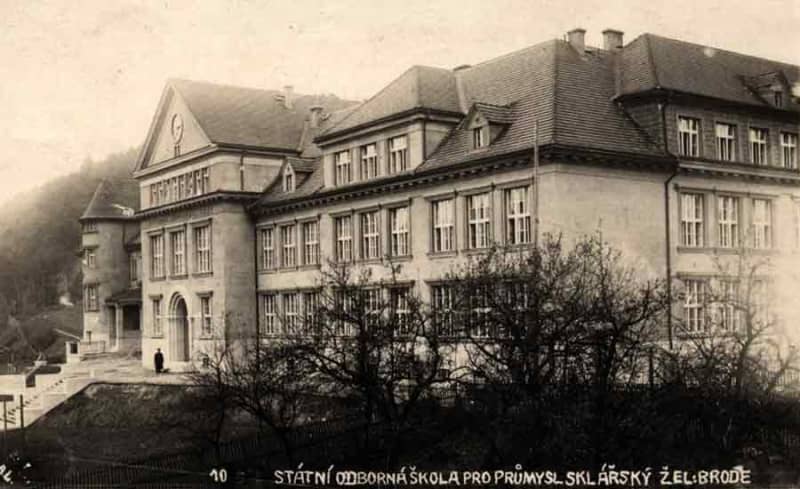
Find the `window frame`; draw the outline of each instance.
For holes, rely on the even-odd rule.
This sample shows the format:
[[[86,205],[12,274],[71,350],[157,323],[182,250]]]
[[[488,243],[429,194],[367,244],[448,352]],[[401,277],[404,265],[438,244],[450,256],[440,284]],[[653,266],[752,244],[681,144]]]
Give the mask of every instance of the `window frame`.
[[[431,251],[434,253],[446,253],[456,251],[456,201],[455,197],[449,197],[431,201]],[[449,217],[446,219],[439,219],[446,213],[442,213],[439,207],[447,202],[449,209]],[[443,246],[445,243],[449,243],[448,247]]]
[[[320,264],[320,246],[319,221],[315,219],[302,222],[301,224],[300,231],[302,235],[303,251],[303,266],[315,266]],[[310,240],[308,230],[313,228],[313,239]]]
[[[683,278],[685,295],[683,303],[683,316],[688,334],[702,334],[707,333],[707,320],[706,299],[708,284],[708,280],[704,278],[687,278]]]
[[[213,273],[213,257],[212,252],[213,248],[212,237],[212,225],[209,221],[204,223],[193,225],[194,261],[194,274],[209,274]],[[205,242],[207,246],[200,248],[203,241],[199,239],[205,229],[207,236]],[[207,263],[207,267],[202,266]],[[206,260],[202,259],[206,256]]]
[[[741,243],[741,236],[742,228],[741,224],[742,214],[742,206],[740,196],[725,194],[716,195],[717,205],[717,244],[718,248],[734,249],[739,247]],[[733,207],[729,210],[725,206],[726,201],[733,203]]]
[[[410,204],[405,204],[391,207],[387,210],[388,214],[388,225],[389,231],[388,235],[389,247],[389,256],[394,257],[408,257],[412,255],[411,226],[411,219]],[[405,215],[404,226],[398,226],[401,222],[398,218],[401,212]]]
[[[493,192],[490,190],[480,192],[476,192],[465,196],[465,208],[466,230],[467,239],[466,244],[466,248],[470,250],[480,250],[487,249],[491,246],[493,230]],[[482,215],[478,216],[477,210],[474,217],[472,216],[473,212],[473,201],[478,198],[485,199],[486,205],[475,209],[482,209]],[[481,246],[477,238],[482,235],[484,244]],[[478,230],[483,230],[479,234]]]
[[[280,241],[280,268],[284,269],[297,267],[297,225],[294,223],[289,223],[279,225]]]
[[[681,191],[680,196],[680,246],[684,248],[701,248],[705,247],[706,239],[706,194],[694,191]],[[691,209],[695,211],[693,216],[688,216],[689,209],[687,197],[693,198]],[[697,207],[698,201],[700,204],[699,217]],[[690,227],[692,227],[692,233],[689,233]]]
[[[732,123],[720,121],[716,121],[714,125],[715,130],[714,134],[715,138],[716,156],[718,160],[729,162],[733,162],[737,161],[737,125]],[[724,127],[729,130],[728,134],[720,135],[720,129]]]
[[[367,210],[359,213],[359,243],[360,259],[364,261],[381,259],[381,253],[380,213],[379,210]]]
[[[276,269],[277,261],[276,262],[275,239],[275,227],[272,226],[259,228],[259,237],[261,245],[260,249],[261,253],[261,270],[263,271]],[[268,235],[270,239],[266,239]],[[270,246],[267,246],[268,242]]]
[[[353,251],[353,214],[344,214],[342,215],[332,216],[333,222],[334,256],[334,260],[338,263],[349,263],[353,261],[354,254]]]
[[[338,186],[348,184],[352,182],[352,163],[351,150],[349,149],[338,151],[333,153],[334,170],[334,184]],[[342,159],[346,155],[346,161]]]
[[[375,178],[380,175],[379,174],[378,147],[376,141],[359,146],[359,180],[363,181]],[[373,150],[372,154],[369,154],[369,147]]]
[[[277,305],[277,300],[278,294],[273,292],[261,293],[261,311],[263,315],[263,321],[264,329],[261,334],[270,337],[281,335],[281,326],[278,314]],[[271,307],[266,307],[271,304]]]
[[[174,277],[183,276],[187,275],[186,256],[186,232],[185,228],[169,230],[170,252],[170,275]],[[180,236],[181,237],[182,245],[176,248],[176,238]]]
[[[532,219],[531,214],[530,189],[530,185],[523,185],[503,189],[504,211],[504,219],[506,244],[513,245],[526,245],[531,243],[532,230],[531,229]],[[524,207],[521,209],[513,209],[514,213],[511,212],[511,196],[518,191],[523,191],[522,199],[515,201],[521,203]]]
[[[95,283],[84,284],[84,312],[100,312],[99,289],[99,284]]]
[[[700,118],[686,115],[677,115],[678,124],[677,127],[678,150],[679,155],[693,158],[700,157],[702,153],[701,145],[702,123]],[[693,129],[688,125],[689,122],[697,124]],[[682,126],[683,121],[687,122],[687,126],[685,130]],[[689,139],[684,142],[684,135]],[[684,145],[689,144],[688,148]]]
[[[764,250],[772,249],[774,245],[773,233],[774,228],[773,223],[774,217],[773,200],[768,198],[754,197],[751,201],[751,227],[753,231],[752,235],[753,239],[752,244],[753,249]],[[765,212],[764,221],[756,221],[757,217],[757,203],[764,203],[763,207]]]
[[[165,278],[166,274],[165,251],[165,241],[163,232],[149,234],[150,254],[150,278],[153,280],[157,280]]]
[[[799,140],[798,133],[794,133],[787,131],[781,131],[780,134],[781,156],[781,167],[788,169],[798,169],[798,141]]]
[[[393,174],[400,173],[409,169],[409,139],[407,134],[394,136],[387,139],[387,174]],[[396,142],[400,141],[404,141],[402,147],[395,147]]]
[[[748,136],[750,155],[750,163],[756,166],[770,166],[769,141],[769,129],[767,128],[751,126],[748,131],[749,137]],[[755,135],[761,135],[764,139],[756,139]],[[761,155],[757,158],[755,155]]]

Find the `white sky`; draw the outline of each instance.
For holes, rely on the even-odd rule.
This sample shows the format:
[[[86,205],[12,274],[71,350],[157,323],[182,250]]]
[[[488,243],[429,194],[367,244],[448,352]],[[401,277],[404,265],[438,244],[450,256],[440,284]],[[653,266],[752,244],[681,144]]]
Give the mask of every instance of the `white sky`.
[[[166,78],[177,77],[275,89],[289,83],[302,93],[331,93],[354,99],[367,98],[413,64],[449,67],[474,63],[558,36],[577,26],[587,29],[587,44],[602,45],[601,31],[606,28],[624,30],[626,43],[644,31],[800,65],[800,0],[451,0],[231,1],[182,1],[85,0],[80,2],[21,0],[0,0],[0,56],[4,74],[0,79],[0,203],[53,177],[77,169],[88,156],[94,159],[142,143]]]

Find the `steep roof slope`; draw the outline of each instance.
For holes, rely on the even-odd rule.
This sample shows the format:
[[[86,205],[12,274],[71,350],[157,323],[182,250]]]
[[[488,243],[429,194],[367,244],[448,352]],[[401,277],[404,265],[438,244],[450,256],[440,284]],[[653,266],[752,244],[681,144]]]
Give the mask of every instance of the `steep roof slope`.
[[[126,215],[125,209],[131,209],[135,211],[139,209],[139,186],[136,180],[129,178],[121,178],[119,179],[103,179],[98,185],[93,196],[84,212],[80,218],[81,220],[90,219],[123,219],[133,217],[130,215]]]
[[[451,70],[424,66],[413,66],[375,95],[360,105],[348,115],[322,133],[325,136],[339,133],[393,115],[417,109],[424,109],[461,113],[455,77]]]
[[[211,141],[217,144],[291,150],[299,150],[310,107],[318,105],[322,106],[328,111],[337,111],[355,103],[330,95],[307,95],[295,94],[292,98],[291,108],[287,108],[281,99],[281,91],[239,87],[187,80],[170,80],[171,84],[180,94],[204,131]]]
[[[710,97],[751,105],[764,106],[764,102],[747,87],[742,78],[782,71],[790,86],[800,82],[800,67],[784,63],[649,34],[642,34],[623,49],[620,88],[620,93],[629,94],[657,88],[661,88]],[[800,105],[787,97],[787,109],[796,111],[800,110]]]
[[[429,168],[530,149],[534,147],[534,126],[538,123],[539,145],[552,144],[644,155],[659,156],[663,154],[625,115],[612,99],[615,94],[614,54],[597,49],[580,56],[566,41],[551,40],[457,72],[467,104],[476,104],[479,109],[483,103],[508,106],[513,114],[508,130],[489,146],[478,150],[472,148],[471,135],[462,127],[456,128],[434,153],[420,168]]]

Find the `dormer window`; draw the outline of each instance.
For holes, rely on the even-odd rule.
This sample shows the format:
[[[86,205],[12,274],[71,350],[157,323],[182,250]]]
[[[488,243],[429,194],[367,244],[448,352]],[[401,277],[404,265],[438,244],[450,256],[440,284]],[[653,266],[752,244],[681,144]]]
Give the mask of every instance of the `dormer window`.
[[[774,97],[774,102],[775,106],[779,108],[783,107],[783,92],[780,90],[775,90],[773,95]]]
[[[284,171],[283,178],[283,192],[294,192],[296,183],[295,180],[295,174],[291,166],[292,165],[287,165]]]
[[[477,127],[472,130],[473,142],[473,148],[476,149],[486,146],[486,139],[484,135],[484,128],[483,126]]]
[[[359,176],[360,180],[367,180],[376,177],[378,174],[378,162],[376,144],[374,143],[361,146],[360,151],[360,165]]]

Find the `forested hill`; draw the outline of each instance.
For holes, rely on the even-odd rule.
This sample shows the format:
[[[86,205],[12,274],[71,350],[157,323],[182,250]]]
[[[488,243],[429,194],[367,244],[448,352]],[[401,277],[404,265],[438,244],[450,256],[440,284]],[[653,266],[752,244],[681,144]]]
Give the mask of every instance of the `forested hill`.
[[[129,177],[133,169],[138,150],[133,148],[126,151],[112,155],[101,161],[88,161],[76,172],[50,180],[33,190],[0,206],[0,329],[5,327],[8,312],[23,319],[63,300],[78,302],[81,295],[80,259],[78,253],[81,238],[78,220],[86,207],[101,179]]]

